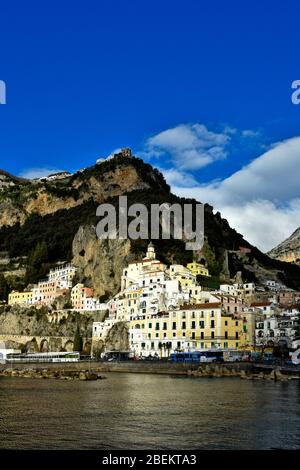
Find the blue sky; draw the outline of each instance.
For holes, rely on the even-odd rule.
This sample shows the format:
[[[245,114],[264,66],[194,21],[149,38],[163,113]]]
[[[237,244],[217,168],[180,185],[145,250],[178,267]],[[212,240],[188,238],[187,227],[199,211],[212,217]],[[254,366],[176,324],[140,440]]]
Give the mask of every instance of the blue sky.
[[[205,2],[193,0],[109,1],[1,2],[0,57],[0,79],[7,83],[7,105],[0,105],[0,167],[16,174],[34,175],[43,170],[66,169],[72,171],[93,164],[97,158],[108,156],[114,149],[127,146],[164,171],[175,192],[208,200],[254,243],[266,251],[300,225],[299,195],[296,189],[278,192],[278,185],[289,186],[289,172],[293,173],[300,150],[299,140],[289,140],[300,135],[300,107],[291,103],[291,82],[300,78],[298,49],[300,43],[299,2],[254,1],[250,2],[227,1]],[[239,179],[239,170],[246,167],[246,182],[256,180],[242,199],[238,184],[228,193],[232,177]],[[273,188],[265,179],[268,171],[258,175],[260,166],[273,167],[276,159],[277,174],[272,176]],[[272,215],[271,234],[266,241],[266,212]],[[249,165],[254,159],[258,160],[254,169]],[[266,194],[260,190],[265,186],[270,187]],[[274,144],[281,142],[278,148],[272,151]]]

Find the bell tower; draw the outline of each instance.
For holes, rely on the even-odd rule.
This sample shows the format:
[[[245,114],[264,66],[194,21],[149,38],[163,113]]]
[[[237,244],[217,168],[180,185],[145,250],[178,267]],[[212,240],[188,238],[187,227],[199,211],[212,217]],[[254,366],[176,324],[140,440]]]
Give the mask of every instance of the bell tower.
[[[156,254],[154,246],[152,242],[150,242],[147,249],[146,256],[145,258],[147,259],[154,260],[156,259]]]

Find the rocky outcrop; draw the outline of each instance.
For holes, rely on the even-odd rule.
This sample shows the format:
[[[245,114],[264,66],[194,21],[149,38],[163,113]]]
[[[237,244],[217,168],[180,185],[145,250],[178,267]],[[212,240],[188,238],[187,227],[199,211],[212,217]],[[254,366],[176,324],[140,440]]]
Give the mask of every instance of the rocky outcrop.
[[[107,335],[105,342],[105,347],[106,351],[129,351],[129,342],[128,325],[124,322],[118,322],[112,326]]]
[[[280,368],[258,372],[250,368],[245,368],[244,364],[233,365],[231,364],[209,364],[205,365],[201,365],[196,369],[192,369],[187,371],[187,375],[190,377],[216,378],[237,377],[246,380],[270,380],[277,381],[298,380],[300,379],[299,375],[292,374],[288,373],[285,374],[281,372]]]
[[[35,368],[22,369],[14,368],[6,368],[0,369],[0,377],[19,377],[24,378],[47,379],[74,380],[87,381],[94,381],[100,379],[106,378],[102,376],[95,370],[74,370],[58,368],[56,369],[53,368],[49,369],[33,369]]]
[[[269,252],[268,255],[273,258],[286,262],[293,263],[300,265],[300,226],[292,235],[281,243],[276,247]]]
[[[103,163],[76,173],[70,177],[56,180],[23,180],[9,175],[4,172],[0,173],[0,226],[13,226],[18,222],[23,225],[30,214],[37,214],[43,216],[55,213],[60,210],[79,206],[90,200],[100,203],[109,198],[117,196],[136,190],[148,189],[151,182],[159,187],[165,184],[163,179],[159,173],[150,175],[149,164],[144,176],[141,171],[140,164],[137,159],[125,157],[118,153],[112,161]]]
[[[78,276],[79,280],[83,281],[94,288],[97,296],[102,296],[107,297],[118,292],[123,269],[133,257],[131,250],[131,244],[130,240],[98,240],[94,226],[81,226],[74,238],[72,248],[73,254],[73,258],[72,262],[79,268]]]

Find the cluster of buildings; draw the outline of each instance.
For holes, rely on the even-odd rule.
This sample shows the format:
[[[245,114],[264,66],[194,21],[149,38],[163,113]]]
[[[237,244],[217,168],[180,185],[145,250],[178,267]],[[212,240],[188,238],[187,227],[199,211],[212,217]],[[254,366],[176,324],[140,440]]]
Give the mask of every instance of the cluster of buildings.
[[[167,266],[156,258],[154,246],[150,242],[145,258],[141,261],[131,262],[123,272],[120,292],[107,302],[108,316],[103,322],[93,322],[93,344],[95,348],[99,341],[104,342],[109,331],[117,322],[126,322],[128,326],[130,351],[135,357],[148,356],[168,357],[170,353],[179,351],[190,352],[201,349],[213,349],[254,350],[258,348],[275,346],[282,343],[290,348],[298,325],[300,304],[292,306],[290,302],[282,303],[283,295],[290,291],[271,289],[267,286],[258,293],[254,283],[244,283],[240,280],[232,284],[221,284],[219,290],[204,290],[196,281],[197,274],[209,276],[207,268],[200,263],[194,262],[184,266],[175,264]],[[295,301],[295,291],[293,296],[287,295],[289,299]],[[257,301],[258,297],[265,300]]]
[[[206,266],[195,261],[184,266],[179,264],[166,265],[157,259],[154,246],[150,242],[146,255],[143,259],[131,262],[122,272],[120,292],[105,303],[101,303],[94,293],[93,289],[76,282],[76,267],[70,264],[60,266],[50,271],[46,279],[24,292],[10,292],[8,301],[9,305],[41,305],[54,306],[58,298],[65,299],[69,309],[80,311],[107,311],[104,321],[93,323],[92,350],[97,350],[99,344],[105,344],[108,333],[115,324],[122,322],[128,326],[129,351],[134,357],[151,356],[167,357],[174,351],[192,352],[201,349],[252,350],[270,348],[279,345],[292,348],[299,326],[300,293],[287,289],[274,281],[267,281],[263,287],[250,282],[244,283],[239,274],[232,284],[221,284],[218,290],[203,288],[197,281],[197,275],[209,277],[209,272]]]
[[[28,306],[32,305],[39,306],[52,306],[60,298],[65,299],[66,303],[71,304],[70,307],[75,310],[84,311],[93,311],[106,309],[106,305],[101,303],[97,297],[95,297],[93,289],[86,287],[82,284],[78,283],[73,286],[77,268],[71,264],[68,264],[51,269],[46,279],[42,280],[27,290],[22,292],[17,291],[13,291],[9,294],[8,305],[21,305]]]

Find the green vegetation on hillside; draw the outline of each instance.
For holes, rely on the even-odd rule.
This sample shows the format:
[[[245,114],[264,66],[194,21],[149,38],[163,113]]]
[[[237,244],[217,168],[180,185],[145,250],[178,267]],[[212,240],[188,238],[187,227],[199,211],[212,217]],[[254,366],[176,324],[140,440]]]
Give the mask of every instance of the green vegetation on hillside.
[[[5,303],[8,299],[9,289],[9,285],[6,279],[2,273],[0,273],[0,301],[5,301]]]
[[[28,258],[25,280],[26,284],[33,284],[44,278],[47,274],[49,270],[49,266],[48,249],[46,241],[42,241],[38,242],[34,249],[31,252]]]

